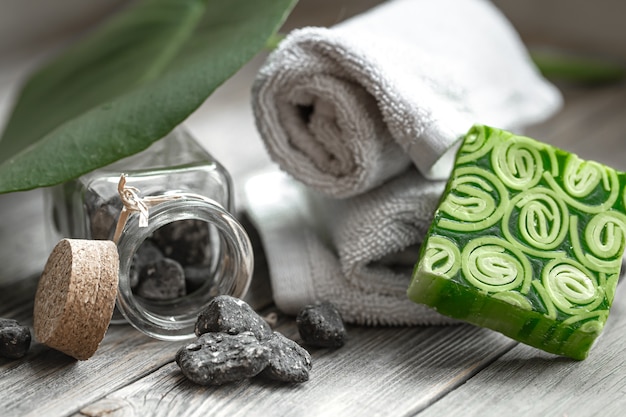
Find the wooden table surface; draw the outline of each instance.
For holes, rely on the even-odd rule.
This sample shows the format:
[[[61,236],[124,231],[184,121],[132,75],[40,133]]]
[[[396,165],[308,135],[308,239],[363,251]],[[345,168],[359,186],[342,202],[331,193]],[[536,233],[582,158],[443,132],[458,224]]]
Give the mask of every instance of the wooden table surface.
[[[24,360],[0,360],[0,416],[238,416],[381,416],[385,415],[454,416],[617,416],[626,409],[626,290],[622,284],[603,334],[585,362],[550,355],[511,340],[495,332],[468,325],[433,327],[372,328],[349,326],[349,341],[340,349],[312,349],[313,367],[308,383],[288,385],[255,379],[219,387],[200,387],[185,380],[174,361],[175,351],[185,343],[156,341],[123,324],[111,326],[97,354],[87,361],[76,361],[35,341]],[[561,86],[566,101],[563,110],[549,121],[528,130],[529,135],[580,155],[626,171],[626,84],[589,88]],[[39,275],[50,248],[46,233],[45,206],[41,189],[30,192],[0,195],[0,317],[14,318],[31,327],[33,297]],[[233,173],[236,187],[269,163],[253,125],[249,104],[249,84],[263,57],[258,57],[227,83],[187,123],[204,145]],[[260,261],[248,300],[262,314],[274,311],[261,248],[256,248]],[[294,340],[299,340],[293,317],[280,314],[276,329]],[[230,144],[234,136],[249,145],[235,153]],[[0,88],[11,89],[16,77],[0,77]],[[6,113],[7,98],[0,102],[0,111]],[[12,72],[4,66],[5,75]]]

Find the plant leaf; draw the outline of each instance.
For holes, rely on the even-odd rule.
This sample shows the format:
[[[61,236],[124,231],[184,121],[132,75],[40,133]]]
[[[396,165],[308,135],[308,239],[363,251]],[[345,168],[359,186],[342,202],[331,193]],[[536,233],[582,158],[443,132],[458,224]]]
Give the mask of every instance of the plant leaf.
[[[569,52],[556,49],[549,49],[544,48],[540,49],[531,50],[530,54],[535,64],[544,76],[549,79],[577,83],[585,85],[598,85],[621,82],[626,77],[626,67],[622,64],[616,61],[606,58]]]
[[[0,193],[22,190],[58,184],[142,150],[168,133],[199,107],[214,90],[256,54],[285,19],[297,0],[143,0],[124,11],[31,76],[21,93],[0,142]]]

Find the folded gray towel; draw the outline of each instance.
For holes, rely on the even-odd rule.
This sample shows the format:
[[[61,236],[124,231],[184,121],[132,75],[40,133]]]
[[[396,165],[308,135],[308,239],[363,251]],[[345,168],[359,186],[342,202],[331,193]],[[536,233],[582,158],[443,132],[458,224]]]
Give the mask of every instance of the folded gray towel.
[[[251,219],[258,230],[267,256],[274,299],[278,308],[286,313],[295,315],[304,305],[325,299],[335,304],[347,322],[372,325],[441,324],[454,322],[428,308],[411,302],[406,296],[413,266],[418,255],[419,246],[428,228],[445,183],[441,181],[427,181],[413,167],[396,178],[368,193],[347,199],[329,199],[313,191],[281,172],[268,172],[252,178],[245,186],[246,205]]]

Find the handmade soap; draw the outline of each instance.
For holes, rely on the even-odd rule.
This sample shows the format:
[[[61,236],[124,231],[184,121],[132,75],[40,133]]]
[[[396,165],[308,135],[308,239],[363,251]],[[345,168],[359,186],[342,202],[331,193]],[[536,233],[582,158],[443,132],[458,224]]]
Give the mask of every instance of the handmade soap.
[[[549,352],[583,360],[605,325],[619,276],[626,235],[625,192],[626,175],[596,162],[584,161],[575,155],[529,138],[486,126],[474,126],[466,136],[457,155],[454,168],[422,247],[419,261],[415,268],[408,295],[412,301],[430,306],[443,314],[498,331],[514,339]]]

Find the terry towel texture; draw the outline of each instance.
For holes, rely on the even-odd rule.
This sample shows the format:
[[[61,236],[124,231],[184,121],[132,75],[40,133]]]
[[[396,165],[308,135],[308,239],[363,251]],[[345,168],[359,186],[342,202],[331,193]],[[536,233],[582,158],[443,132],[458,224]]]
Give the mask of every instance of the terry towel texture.
[[[258,129],[273,160],[286,171],[305,184],[334,197],[347,197],[365,192],[405,169],[412,162],[427,178],[444,178],[449,174],[451,158],[435,164],[473,124],[478,123],[514,130],[545,118],[561,105],[561,95],[538,74],[514,29],[494,6],[483,0],[397,0],[389,2],[331,28],[305,28],[291,32],[271,55],[259,73],[253,89],[253,108]]]
[[[256,176],[246,184],[245,194],[250,205],[249,215],[258,230],[265,248],[275,303],[282,312],[295,315],[304,305],[324,300],[332,302],[339,309],[345,322],[372,325],[442,324],[455,322],[426,307],[411,302],[406,295],[411,272],[418,255],[418,248],[428,228],[439,199],[445,185],[444,181],[428,181],[414,169],[409,170],[382,186],[365,194],[346,199],[330,199],[308,189],[282,172],[269,172]]]
[[[306,304],[325,299],[336,304],[347,322],[366,324],[443,324],[451,321],[406,299],[413,264],[417,261],[417,249],[425,235],[451,167],[457,140],[476,122],[514,130],[549,117],[561,106],[560,92],[539,75],[513,28],[494,6],[483,0],[393,0],[331,28],[306,28],[293,31],[267,59],[253,86],[253,106],[257,127],[271,157],[284,172],[258,176],[245,187],[248,211],[260,233],[267,254],[275,302],[282,311],[294,314]]]

